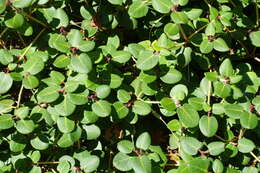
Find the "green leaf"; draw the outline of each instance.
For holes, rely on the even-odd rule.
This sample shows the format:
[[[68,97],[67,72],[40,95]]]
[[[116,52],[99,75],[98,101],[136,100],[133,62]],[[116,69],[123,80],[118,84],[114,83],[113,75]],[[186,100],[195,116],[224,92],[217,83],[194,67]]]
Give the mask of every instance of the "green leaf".
[[[258,169],[256,167],[252,166],[248,167],[244,167],[242,171],[242,173],[258,173]]]
[[[258,119],[256,115],[252,113],[247,112],[243,112],[240,116],[240,122],[242,126],[243,127],[248,129],[252,129],[256,128],[258,123]]]
[[[3,94],[9,91],[9,90],[12,86],[13,82],[13,80],[10,75],[10,74],[5,73],[1,72],[0,73],[0,80],[1,78],[0,83],[0,87],[1,85],[0,90],[0,94]]]
[[[111,4],[116,5],[122,5],[123,1],[124,0],[108,0]]]
[[[67,67],[70,63],[70,58],[68,56],[64,55],[61,55],[57,57],[54,62],[53,65],[58,68],[63,68]]]
[[[68,98],[68,96],[65,96],[61,103],[55,105],[54,107],[58,114],[62,116],[68,116],[70,115],[75,111],[76,107],[73,103],[72,104]]]
[[[219,155],[220,154],[225,151],[225,144],[223,142],[215,141],[217,142],[212,142],[207,145],[210,155],[215,156]]]
[[[38,87],[39,83],[39,82],[38,78],[32,75],[30,75],[26,76],[23,80],[22,83],[24,87],[24,88],[28,89],[32,89]]]
[[[169,13],[172,5],[173,5],[171,1],[165,0],[152,0],[152,5],[155,10],[161,13]]]
[[[99,118],[94,112],[90,111],[84,111],[84,116],[82,120],[81,119],[81,123],[86,124],[88,124],[95,123],[98,119]]]
[[[145,1],[139,0],[137,0],[133,2],[130,6],[128,12],[129,15],[134,18],[140,18],[145,16],[148,12],[148,8]]]
[[[253,31],[255,32],[251,32],[249,36],[251,41],[254,46],[259,47],[260,47],[260,31]]]
[[[197,111],[190,105],[189,104],[185,104],[181,107],[177,108],[177,113],[179,118],[181,122],[184,126],[192,128],[192,127],[196,127],[199,123],[199,115]]]
[[[70,170],[70,163],[67,161],[62,161],[58,164],[57,168],[57,172],[58,171],[61,173],[68,173]]]
[[[225,114],[232,118],[237,119],[239,119],[241,115],[243,112],[243,107],[237,104],[228,104],[224,106],[224,110]]]
[[[161,104],[163,108],[167,109],[169,111],[174,111],[176,108],[176,106],[174,102],[171,98],[165,97],[161,99],[163,100],[160,101],[160,105]]]
[[[70,45],[67,41],[65,37],[66,36],[64,36],[60,34],[51,34],[50,37],[49,42],[49,46],[56,49],[57,50],[64,53],[68,53],[70,50]]]
[[[112,60],[119,63],[126,63],[131,57],[132,56],[129,52],[121,50],[122,51],[117,51],[112,53]]]
[[[74,143],[74,141],[73,141],[70,133],[64,133],[59,139],[57,142],[58,146],[62,148],[66,148],[72,146]]]
[[[10,114],[2,114],[4,115],[0,115],[0,131],[3,130],[11,128],[14,126],[14,121],[12,117],[14,116]]]
[[[242,138],[238,140],[238,146],[237,146],[239,151],[243,153],[248,153],[252,151],[255,147],[255,145],[250,139],[244,138]]]
[[[202,9],[194,8],[189,9],[191,8],[186,8],[188,9],[184,9],[184,13],[188,16],[188,18],[192,20],[196,20],[200,17],[203,12],[203,10]]]
[[[188,89],[185,85],[181,84],[178,84],[176,85],[171,89],[170,94],[171,97],[176,100],[184,100],[185,98],[188,94]]]
[[[99,100],[101,101],[98,101],[92,104],[92,111],[100,117],[105,117],[109,116],[109,115],[111,112],[111,104],[107,101],[103,100]]]
[[[30,6],[31,4],[32,6],[33,0],[11,0],[12,5],[17,8],[25,8]]]
[[[120,90],[117,90],[117,97],[119,101],[123,103],[127,103],[131,98],[131,97],[127,91],[122,89],[118,89]]]
[[[151,137],[148,132],[143,132],[143,133],[139,135],[136,141],[136,147],[140,149],[147,150],[149,147],[151,143]]]
[[[231,89],[230,85],[222,83],[222,82],[217,81],[213,83],[214,89],[214,93],[218,96],[222,98],[225,98],[231,95]]]
[[[172,12],[170,18],[171,16],[172,21],[176,24],[183,24],[188,23],[189,20],[187,16],[184,12],[180,11],[174,11],[176,12]]]
[[[217,38],[217,39],[213,41],[214,49],[220,52],[225,52],[229,51],[229,48],[224,39],[220,38]]]
[[[205,30],[205,34],[208,36],[214,36],[215,34],[215,26],[213,22],[210,22],[207,26]]]
[[[178,82],[182,79],[182,73],[179,71],[173,68],[170,68],[168,72],[164,75],[161,77],[159,78],[165,83],[170,84],[174,84]]]
[[[92,155],[90,156],[89,156],[80,161],[80,165],[81,167],[84,171],[85,172],[89,173],[95,171],[98,167],[100,163],[100,160],[98,156]]]
[[[75,56],[71,58],[71,64],[70,64],[73,70],[80,73],[89,73],[92,69],[92,63],[90,58],[87,54],[83,53],[81,54],[79,55],[81,56]]]
[[[125,154],[125,153],[120,152],[116,154],[113,159],[113,166],[119,170],[122,171],[130,171],[132,168],[131,161],[133,158]]]
[[[153,68],[157,65],[159,60],[159,56],[154,54],[152,51],[145,50],[145,51],[140,52],[136,65],[138,66],[136,67],[142,70],[149,70]]]
[[[2,65],[7,65],[12,62],[13,62],[13,57],[11,53],[10,52],[10,51],[4,49],[0,49],[0,63],[4,64]]]
[[[37,94],[37,98],[38,102],[43,103],[49,103],[53,102],[58,99],[59,95],[58,91],[56,91],[60,88],[58,87],[51,86],[46,88],[45,88],[42,90]]]
[[[0,114],[6,113],[10,112],[13,108],[14,101],[10,99],[3,99],[5,100],[0,100]]]
[[[59,26],[58,24],[57,28],[63,27],[67,27],[69,23],[69,19],[66,13],[62,8],[58,8],[57,10],[56,8],[56,12],[54,17],[59,20]]]
[[[10,28],[15,29],[20,28],[24,23],[24,18],[21,14],[17,13],[12,17],[13,18],[8,19],[5,21],[5,25]]]
[[[228,58],[224,60],[221,64],[219,68],[219,71],[221,75],[225,77],[229,77],[233,75],[233,67],[231,63],[230,58],[229,60]]]
[[[1,14],[5,11],[6,7],[7,0],[1,0],[0,3],[0,14]]]
[[[208,41],[208,39],[204,39],[201,43],[199,48],[200,48],[201,53],[207,54],[211,52],[212,51],[214,46],[213,42]]]
[[[190,105],[189,104],[185,104],[181,107],[177,108],[177,112],[180,122],[186,127],[192,128],[197,126],[199,123],[199,118],[200,120],[198,112]]]
[[[69,133],[73,131],[75,127],[75,125],[74,121],[69,119],[66,117],[59,117],[57,120],[57,125],[59,130],[63,133]]]
[[[96,88],[96,93],[98,98],[103,99],[109,96],[110,92],[111,92],[111,88],[107,85],[101,85]]]
[[[99,127],[94,124],[90,125],[83,125],[83,127],[86,132],[87,136],[87,140],[92,140],[96,139],[101,135],[101,131]]]
[[[205,115],[204,116],[203,115],[199,121],[199,126],[200,130],[204,136],[209,137],[210,137],[214,136],[218,129],[218,123],[217,119],[213,116],[209,117]]]
[[[121,140],[121,141],[117,143],[117,148],[120,152],[128,154],[132,152],[134,149],[135,148],[133,143],[131,141],[125,140]]]
[[[196,155],[198,151],[202,146],[202,143],[195,138],[191,137],[182,137],[180,140],[180,144],[183,150],[188,154],[192,155]]]
[[[34,75],[42,71],[44,67],[44,63],[42,59],[43,58],[37,57],[39,56],[35,56],[33,57],[32,57],[29,59],[28,60],[24,65],[23,67],[25,72],[27,72],[33,75]]]
[[[42,135],[40,136],[38,136],[31,140],[30,141],[30,145],[31,143],[32,147],[38,150],[46,150],[49,146],[49,141],[47,137]]]
[[[219,172],[219,173],[223,172],[224,168],[223,163],[218,159],[217,159],[213,161],[212,168],[214,172]]]
[[[33,121],[31,120],[21,120],[17,121],[15,126],[18,132],[20,132],[22,134],[28,134],[32,132],[33,132],[33,131],[35,127],[35,125]]]
[[[151,169],[152,167],[151,160],[147,157],[149,156],[143,155],[139,157],[134,157],[131,161],[130,163],[132,167],[135,172],[136,173],[151,173]]]
[[[179,30],[179,26],[176,24],[171,23],[167,23],[164,27],[164,33],[166,33],[166,34],[170,39],[175,40],[180,38]]]
[[[114,107],[117,114],[117,118],[122,119],[124,118],[128,115],[129,111],[129,110],[123,103],[119,102],[115,102],[113,103],[113,107]]]
[[[151,107],[149,106],[150,105],[142,101],[135,101],[132,109],[133,112],[139,115],[148,115],[151,111]]]
[[[87,103],[88,101],[88,97],[87,99],[89,92],[90,91],[86,90],[81,93],[68,93],[68,98],[71,103],[77,105],[83,105]]]
[[[181,125],[179,121],[175,119],[171,120],[171,121],[167,123],[168,128],[172,131],[177,131],[181,129]]]

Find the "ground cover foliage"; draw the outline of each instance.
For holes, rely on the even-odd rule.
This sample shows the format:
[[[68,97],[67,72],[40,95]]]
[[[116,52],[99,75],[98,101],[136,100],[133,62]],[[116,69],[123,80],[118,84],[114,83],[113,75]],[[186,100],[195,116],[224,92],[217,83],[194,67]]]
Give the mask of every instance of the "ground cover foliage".
[[[260,137],[260,127],[259,123],[260,105],[259,51],[260,43],[259,16],[259,3],[255,0],[72,0],[0,0],[0,156],[0,173],[10,172],[25,173],[57,172],[62,173],[96,172],[163,173],[193,173],[220,172],[237,173],[257,173],[260,169],[259,145]]]

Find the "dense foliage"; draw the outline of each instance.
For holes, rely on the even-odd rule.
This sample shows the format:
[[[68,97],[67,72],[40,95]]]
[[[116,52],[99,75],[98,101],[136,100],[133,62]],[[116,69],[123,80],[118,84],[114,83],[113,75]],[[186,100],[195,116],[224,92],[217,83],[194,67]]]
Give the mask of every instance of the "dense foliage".
[[[220,172],[235,173],[256,173],[260,171],[260,90],[259,49],[260,45],[259,14],[260,3],[256,0],[72,0],[0,0],[0,173],[10,172],[25,173],[57,172],[62,173],[118,172],[139,173],[195,173]]]

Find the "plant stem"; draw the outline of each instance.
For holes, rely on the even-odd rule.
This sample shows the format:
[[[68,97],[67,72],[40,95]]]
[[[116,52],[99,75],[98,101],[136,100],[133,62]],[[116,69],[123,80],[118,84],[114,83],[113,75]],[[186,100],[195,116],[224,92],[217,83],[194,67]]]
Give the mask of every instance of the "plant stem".
[[[52,161],[48,162],[37,162],[37,165],[41,165],[54,164],[59,164],[61,162],[57,161],[50,162]]]
[[[182,28],[181,24],[178,24],[180,30],[183,37],[186,42],[190,41],[189,40],[185,33],[183,28]]]
[[[238,138],[239,139],[241,139],[243,136],[246,130],[245,128],[241,128],[240,131]]]
[[[213,82],[209,81],[208,86],[208,93],[207,102],[209,106],[211,102],[210,103],[211,95],[212,83]]]
[[[258,0],[255,0],[255,4],[256,16],[256,27],[260,26],[259,25],[259,13],[258,4]]]
[[[1,38],[3,36],[8,29],[7,27],[1,32],[0,37]]]
[[[188,39],[191,39],[194,35],[198,33],[206,27],[209,25],[207,24],[203,26],[197,30],[189,36],[188,35]]]
[[[45,28],[40,31],[40,32],[30,44],[23,53],[20,57],[19,61],[23,60],[23,59],[25,55],[36,41],[37,41],[40,36],[46,29],[47,28]]]
[[[19,108],[20,106],[21,98],[24,86],[23,88],[23,85],[22,85],[19,92],[17,104],[16,108]]]
[[[259,162],[260,162],[260,158],[256,156],[253,152],[250,152],[251,155]]]

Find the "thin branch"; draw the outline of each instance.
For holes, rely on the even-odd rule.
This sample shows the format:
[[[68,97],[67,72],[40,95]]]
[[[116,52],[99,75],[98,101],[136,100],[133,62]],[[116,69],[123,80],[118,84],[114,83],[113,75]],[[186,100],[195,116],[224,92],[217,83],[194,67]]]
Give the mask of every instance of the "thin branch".
[[[41,35],[46,29],[47,28],[45,28],[40,31],[40,32],[30,44],[23,53],[20,58],[20,62],[24,57],[25,55],[36,41],[38,40]]]
[[[259,162],[260,162],[260,158],[256,156],[253,152],[250,152],[251,155]]]
[[[255,0],[255,4],[256,16],[256,27],[260,26],[259,25],[259,13],[258,4],[258,0]]]
[[[40,165],[54,164],[59,164],[61,162],[57,161],[50,162],[52,161],[48,162],[38,162],[35,164]]]
[[[178,24],[180,30],[183,37],[186,42],[190,41],[189,40],[184,31],[183,27],[180,25],[182,24]]]
[[[23,85],[22,85],[19,92],[17,104],[16,108],[19,108],[20,106],[21,99],[23,90],[23,87],[24,89]]]
[[[0,34],[0,38],[3,36],[8,29],[7,26]]]
[[[209,25],[207,24],[203,26],[197,30],[189,36],[188,35],[188,39],[191,39],[194,35],[198,33],[206,27]]]

